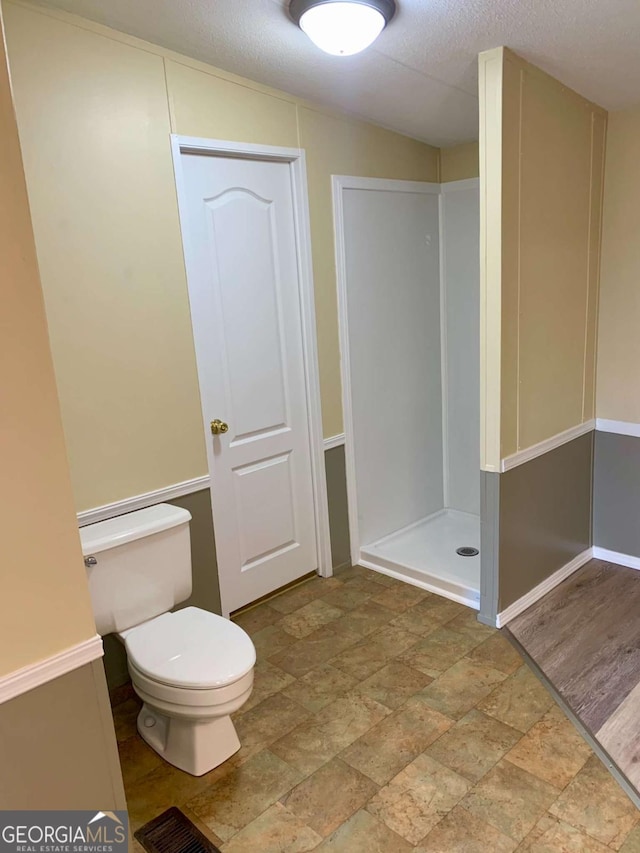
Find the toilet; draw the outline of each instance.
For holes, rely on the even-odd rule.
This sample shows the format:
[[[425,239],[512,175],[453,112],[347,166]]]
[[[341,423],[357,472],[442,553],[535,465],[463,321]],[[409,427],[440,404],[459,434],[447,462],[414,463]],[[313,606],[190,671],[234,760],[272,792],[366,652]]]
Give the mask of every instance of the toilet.
[[[173,505],[161,504],[80,528],[80,534],[97,630],[102,635],[115,633],[125,645],[133,687],[144,703],[136,721],[139,734],[167,762],[195,776],[203,775],[232,756],[241,746],[230,715],[239,709],[251,695],[256,654],[252,641],[240,627],[222,617],[192,606],[171,613],[172,608],[189,598],[192,589],[189,512]]]

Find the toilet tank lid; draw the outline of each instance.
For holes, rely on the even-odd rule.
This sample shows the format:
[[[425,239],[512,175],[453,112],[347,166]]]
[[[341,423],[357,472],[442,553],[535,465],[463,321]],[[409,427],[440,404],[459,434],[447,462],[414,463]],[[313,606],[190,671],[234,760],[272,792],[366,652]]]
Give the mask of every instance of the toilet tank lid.
[[[84,556],[94,554],[187,523],[191,520],[191,514],[185,509],[167,504],[153,506],[80,528],[80,537]]]

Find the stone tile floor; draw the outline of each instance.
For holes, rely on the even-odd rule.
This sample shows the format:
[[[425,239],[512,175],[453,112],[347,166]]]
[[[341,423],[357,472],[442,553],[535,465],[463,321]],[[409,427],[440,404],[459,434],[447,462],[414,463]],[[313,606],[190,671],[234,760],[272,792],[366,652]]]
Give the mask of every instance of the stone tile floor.
[[[203,777],[194,778],[164,763],[135,733],[138,699],[124,688],[114,699],[114,716],[129,809],[133,830],[173,804],[182,808],[224,853],[302,853],[313,850],[352,853],[513,853],[605,853],[640,853],[640,814],[510,644],[499,632],[477,623],[473,610],[357,566],[327,580],[312,579],[238,616],[236,620],[253,638],[258,654],[254,695],[234,719],[243,747],[232,759]]]

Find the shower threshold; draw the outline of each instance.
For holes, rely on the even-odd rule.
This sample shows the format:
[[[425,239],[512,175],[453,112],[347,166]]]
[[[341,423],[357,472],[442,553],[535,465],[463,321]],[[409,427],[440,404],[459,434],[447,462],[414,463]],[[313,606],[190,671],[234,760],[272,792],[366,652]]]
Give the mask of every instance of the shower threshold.
[[[362,546],[360,552],[360,565],[418,586],[475,609],[479,609],[480,591],[480,520],[479,516],[451,509],[444,509],[400,530],[394,532],[371,544]],[[472,556],[461,556],[455,552],[461,547],[476,549],[479,554]]]

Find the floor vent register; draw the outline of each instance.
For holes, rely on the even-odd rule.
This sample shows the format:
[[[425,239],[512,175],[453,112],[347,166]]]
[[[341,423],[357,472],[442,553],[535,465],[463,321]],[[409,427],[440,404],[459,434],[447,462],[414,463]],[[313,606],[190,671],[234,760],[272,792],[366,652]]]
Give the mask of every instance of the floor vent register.
[[[150,853],[220,853],[219,849],[175,806],[167,810],[143,826],[134,833],[136,840]]]

